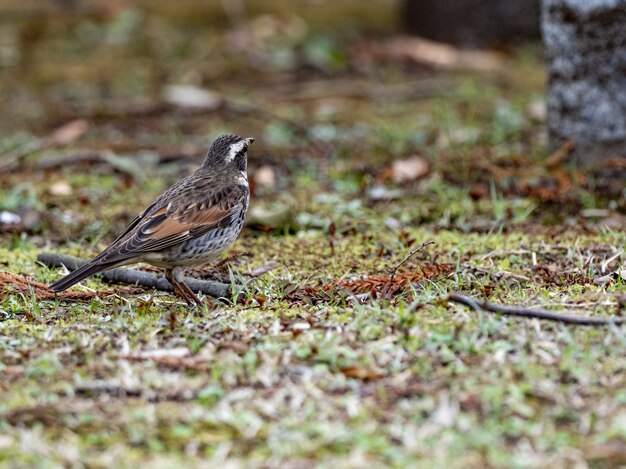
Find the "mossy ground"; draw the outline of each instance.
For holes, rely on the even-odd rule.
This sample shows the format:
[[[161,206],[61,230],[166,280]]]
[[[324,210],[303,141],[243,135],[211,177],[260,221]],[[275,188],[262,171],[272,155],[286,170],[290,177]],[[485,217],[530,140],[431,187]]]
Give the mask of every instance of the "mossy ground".
[[[373,24],[360,13],[347,33],[323,27],[332,15],[301,12],[309,29],[300,36],[263,36],[272,52],[263,72],[226,52],[226,33],[196,25],[188,32],[179,22],[209,13],[191,1],[183,17],[162,15],[160,3],[101,17],[52,24],[42,34],[51,36],[41,50],[25,48],[23,54],[33,54],[30,78],[18,83],[16,70],[8,70],[15,116],[0,123],[7,130],[2,149],[35,138],[70,118],[88,116],[89,131],[75,147],[51,149],[32,155],[22,169],[0,176],[0,209],[32,217],[22,232],[1,231],[0,269],[47,283],[63,275],[36,262],[37,253],[48,250],[92,257],[167,185],[189,171],[212,136],[225,130],[258,137],[249,157],[252,179],[261,167],[272,167],[274,183],[257,184],[253,204],[266,210],[280,208],[277,227],[248,226],[216,274],[248,298],[240,304],[229,299],[192,309],[166,294],[150,291],[129,295],[124,286],[86,302],[45,301],[4,288],[0,296],[0,460],[5,467],[172,467],[176,466],[277,467],[574,467],[620,465],[626,461],[625,327],[585,328],[479,313],[444,301],[453,290],[498,303],[532,305],[599,316],[622,315],[626,292],[624,194],[594,192],[573,167],[546,167],[545,130],[536,109],[543,87],[540,51],[534,47],[508,52],[505,68],[496,74],[438,71],[391,61],[360,69],[350,56],[361,30]],[[249,98],[285,120],[224,112],[102,115],[80,100],[88,97],[111,111],[110,96],[138,96],[150,102],[162,82],[190,81],[244,101]],[[403,273],[431,263],[453,264],[452,273],[423,280],[388,298],[355,299],[341,290],[319,302],[288,295],[299,289],[391,272],[416,245],[434,240],[401,267]],[[304,81],[365,81],[371,87],[392,86],[420,77],[452,84],[435,95],[419,99],[338,96],[298,99],[280,87]],[[70,155],[78,148],[113,148],[127,163],[69,163],[51,170],[37,168],[38,161]],[[414,181],[393,183],[392,161],[417,154],[430,164],[430,172]],[[118,67],[98,85],[89,62],[135,64],[143,56],[145,68]],[[74,288],[97,292],[112,288],[94,277]],[[383,201],[371,195],[374,186],[400,192]],[[258,279],[247,274],[272,262],[277,264]],[[50,100],[62,98],[73,104],[64,110],[50,107]],[[173,149],[193,158],[158,160]],[[391,23],[383,15],[376,34],[387,34]],[[315,150],[316,138],[332,150],[328,155]],[[294,119],[309,130],[305,136],[291,124]],[[51,67],[55,57],[68,67]],[[207,66],[207,50],[217,65]],[[158,39],[163,48],[149,49]]]

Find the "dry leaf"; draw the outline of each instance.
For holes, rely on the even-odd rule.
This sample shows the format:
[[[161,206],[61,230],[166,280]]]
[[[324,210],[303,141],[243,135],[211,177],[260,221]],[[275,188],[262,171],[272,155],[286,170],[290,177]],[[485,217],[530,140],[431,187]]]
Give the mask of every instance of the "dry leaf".
[[[427,160],[419,156],[413,156],[409,158],[401,160],[395,160],[392,165],[392,179],[394,183],[401,183],[415,180],[428,174],[430,169],[430,166]]]
[[[63,146],[72,144],[85,134],[89,126],[86,120],[82,119],[78,119],[69,122],[56,129],[48,136],[46,140],[49,145],[56,146]]]
[[[383,378],[383,374],[371,369],[357,365],[345,367],[340,370],[346,377],[368,381],[378,380]]]
[[[534,120],[538,122],[545,122],[547,115],[547,107],[545,101],[541,100],[534,100],[527,105],[526,111],[529,117]]]
[[[38,300],[52,299],[57,298],[67,300],[88,300],[98,296],[102,297],[115,294],[117,292],[112,289],[105,289],[97,292],[93,291],[82,291],[68,290],[56,293],[48,289],[47,285],[30,279],[26,277],[6,272],[0,271],[0,295],[9,294],[22,294],[29,298],[33,292]],[[140,292],[141,289],[130,287],[126,287],[122,290],[126,293]],[[117,291],[121,290],[118,286]]]
[[[393,283],[390,283],[392,279],[390,275],[380,274],[372,275],[359,279],[348,280],[342,279],[333,279],[326,284],[321,286],[309,287],[297,290],[290,296],[296,300],[304,295],[310,297],[327,298],[329,293],[340,291],[347,291],[352,295],[371,294],[376,297],[384,292],[396,293],[401,291],[412,283],[418,282],[422,280],[436,277],[450,273],[455,267],[451,264],[427,264],[419,267],[419,270],[405,273],[397,272],[393,278]]]
[[[492,52],[460,50],[450,45],[415,37],[400,37],[389,41],[385,45],[386,54],[393,58],[410,61],[443,69],[457,69],[481,71],[495,71],[501,69],[503,65],[502,57]]]
[[[275,183],[276,181],[274,169],[270,166],[262,166],[254,172],[254,180],[257,185],[262,187],[271,188],[275,187]]]

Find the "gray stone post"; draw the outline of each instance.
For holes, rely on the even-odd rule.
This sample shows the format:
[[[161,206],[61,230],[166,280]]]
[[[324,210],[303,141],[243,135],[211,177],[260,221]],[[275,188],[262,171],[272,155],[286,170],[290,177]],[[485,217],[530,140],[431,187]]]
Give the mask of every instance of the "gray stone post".
[[[546,48],[548,71],[548,123],[551,147],[556,148],[569,139],[575,146],[574,154],[577,161],[583,164],[593,164],[605,158],[616,157],[626,157],[626,0],[543,0],[542,11],[542,32]]]

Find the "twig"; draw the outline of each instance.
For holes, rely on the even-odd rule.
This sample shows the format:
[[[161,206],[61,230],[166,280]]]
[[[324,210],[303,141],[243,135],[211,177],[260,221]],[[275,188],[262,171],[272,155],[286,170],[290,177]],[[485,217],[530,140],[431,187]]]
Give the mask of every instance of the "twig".
[[[559,165],[571,154],[575,147],[574,142],[567,140],[557,149],[550,155],[546,159],[544,162],[544,165],[549,168],[553,168]]]
[[[388,284],[383,294],[383,297],[386,297],[393,283],[396,274],[400,267],[402,266],[411,258],[418,252],[424,248],[435,243],[431,240],[423,243],[413,250],[407,255],[397,264],[393,270]]]
[[[84,134],[88,129],[88,125],[86,121],[82,119],[75,119],[57,128],[47,136],[30,142],[7,154],[5,153],[0,161],[0,171],[7,171],[19,168],[22,163],[23,159],[31,155],[53,147],[64,147],[74,142]]]
[[[196,398],[198,393],[194,390],[188,389],[180,391],[175,391],[143,389],[139,387],[127,387],[110,381],[102,380],[93,380],[95,381],[85,382],[75,386],[74,391],[77,395],[95,396],[106,395],[118,399],[124,399],[140,397],[150,402],[160,402],[169,401],[182,402],[191,400]]]
[[[45,159],[31,165],[28,169],[39,170],[54,170],[65,167],[65,166],[70,164],[75,166],[81,164],[91,164],[100,163],[105,161],[105,151],[89,150],[79,151],[65,154],[61,157],[57,157],[53,159]]]
[[[529,277],[511,272],[502,270],[497,272],[493,272],[487,269],[480,268],[469,264],[465,263],[460,266],[469,271],[473,271],[477,273],[490,275],[499,278],[511,278],[520,281],[524,281],[528,282],[532,280]]]
[[[265,102],[284,101],[297,101],[316,100],[332,98],[346,98],[376,100],[413,100],[433,98],[450,91],[455,87],[455,82],[450,79],[443,79],[439,76],[437,79],[423,78],[398,84],[384,84],[366,80],[344,79],[331,79],[315,80],[290,84],[281,83],[276,89],[262,89],[252,95]]]
[[[33,154],[43,150],[48,146],[41,140],[37,140],[32,142],[27,143],[12,151],[11,152],[0,155],[0,171],[5,172],[11,171],[19,168],[22,160],[27,157]]]
[[[467,306],[480,313],[481,311],[519,317],[533,318],[570,324],[589,326],[601,326],[622,324],[626,323],[626,318],[605,318],[589,317],[558,313],[539,309],[530,309],[522,307],[499,305],[487,302],[483,302],[459,293],[451,293],[446,300]]]
[[[173,291],[170,283],[163,277],[146,272],[135,270],[120,268],[116,268],[102,273],[103,280],[113,283],[119,283],[137,285],[162,291]],[[194,291],[203,293],[216,298],[228,298],[230,295],[230,285],[186,277],[183,281]],[[71,271],[83,265],[86,261],[72,256],[45,252],[38,255],[37,260],[49,267],[58,267],[65,266]]]
[[[530,254],[534,251],[527,249],[516,249],[514,250],[494,250],[487,253],[481,256],[480,260],[485,260],[495,256],[496,257],[504,256],[519,255]]]
[[[274,269],[278,264],[276,261],[270,261],[270,262],[247,273],[248,276],[252,278],[260,277]]]

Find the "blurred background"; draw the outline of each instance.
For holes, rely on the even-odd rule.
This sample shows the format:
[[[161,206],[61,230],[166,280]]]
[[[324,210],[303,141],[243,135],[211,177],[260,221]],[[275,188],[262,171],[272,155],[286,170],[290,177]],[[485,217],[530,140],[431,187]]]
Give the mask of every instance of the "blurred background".
[[[626,459],[624,329],[566,326],[478,313],[445,300],[452,291],[501,305],[539,306],[567,314],[605,318],[624,315],[626,304],[626,159],[626,112],[624,88],[626,1],[543,0],[553,18],[539,35],[539,0],[0,0],[0,461],[12,467],[572,467],[622,467]],[[232,285],[231,300],[191,309],[158,292],[133,285],[101,283],[97,276],[53,298],[46,286],[63,275],[63,268],[47,268],[36,260],[43,251],[91,257],[112,241],[163,189],[196,169],[214,138],[226,131],[257,139],[248,154],[252,201],[244,231],[222,261],[186,274]],[[570,139],[584,134],[602,139],[606,146],[575,147]]]
[[[624,207],[621,179],[605,173],[591,179],[563,165],[567,148],[548,159],[543,51],[539,37],[539,2],[500,2],[487,2],[480,10],[467,1],[450,2],[448,10],[435,2],[294,0],[288,1],[227,0],[137,1],[27,1],[4,0],[0,5],[0,98],[4,106],[0,123],[0,229],[8,233],[45,234],[45,240],[111,240],[131,216],[168,184],[195,169],[213,138],[226,131],[256,138],[249,164],[255,199],[249,224],[264,231],[290,232],[345,224],[346,216],[363,216],[363,207],[385,215],[391,226],[425,224],[481,231],[503,222],[578,223],[580,213],[611,218]]]

